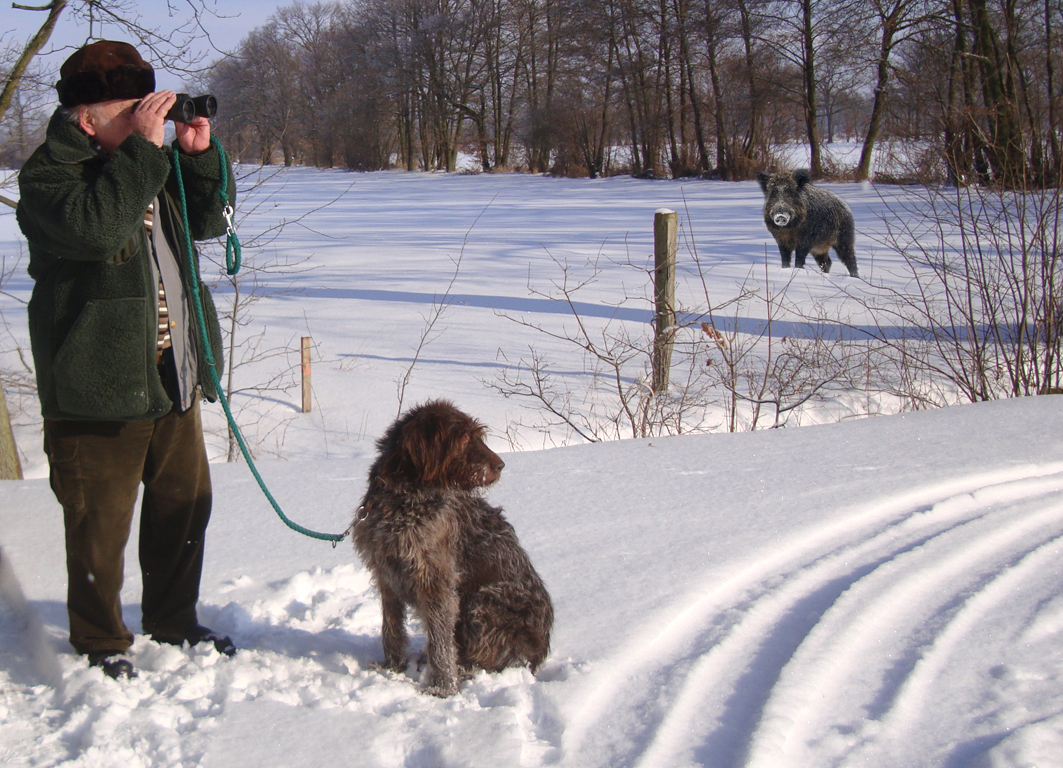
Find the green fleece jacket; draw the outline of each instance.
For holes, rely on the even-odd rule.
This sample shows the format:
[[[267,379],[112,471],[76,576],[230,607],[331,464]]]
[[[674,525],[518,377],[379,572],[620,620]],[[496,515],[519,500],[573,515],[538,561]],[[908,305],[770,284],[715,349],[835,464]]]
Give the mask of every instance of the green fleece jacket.
[[[19,174],[20,198],[16,216],[29,245],[29,272],[35,283],[28,308],[30,337],[43,416],[47,419],[116,420],[132,421],[159,418],[170,411],[172,404],[162,385],[157,366],[157,284],[153,275],[151,246],[144,227],[144,212],[156,196],[176,211],[177,190],[171,149],[158,147],[137,134],[125,139],[112,159],[57,110],[49,124],[45,141],[26,162]],[[218,151],[213,147],[198,155],[179,155],[193,240],[218,237],[227,231],[220,195],[222,172]],[[156,216],[156,221],[178,222],[164,232],[179,262],[186,291],[191,296],[185,242],[180,215]],[[208,290],[200,283],[209,338],[217,364],[221,366],[221,339],[216,312]],[[192,336],[199,353],[199,385],[208,400],[217,398],[203,356],[201,335],[193,323]],[[236,198],[231,168],[227,168],[230,205]]]

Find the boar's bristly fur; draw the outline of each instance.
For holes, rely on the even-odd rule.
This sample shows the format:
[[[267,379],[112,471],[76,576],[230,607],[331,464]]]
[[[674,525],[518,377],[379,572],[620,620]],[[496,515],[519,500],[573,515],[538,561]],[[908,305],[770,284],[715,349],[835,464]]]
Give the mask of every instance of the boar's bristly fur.
[[[801,169],[791,173],[761,171],[756,176],[765,196],[763,215],[767,228],[777,242],[784,268],[791,267],[791,254],[796,268],[803,268],[807,255],[811,254],[824,273],[829,272],[832,263],[828,252],[832,247],[852,277],[859,277],[854,249],[855,231],[853,215],[847,204],[835,194],[812,185],[809,170]]]

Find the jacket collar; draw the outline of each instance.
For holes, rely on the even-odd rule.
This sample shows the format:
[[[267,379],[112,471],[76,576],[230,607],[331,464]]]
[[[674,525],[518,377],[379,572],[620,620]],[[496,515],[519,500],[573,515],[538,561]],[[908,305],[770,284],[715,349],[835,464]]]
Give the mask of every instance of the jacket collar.
[[[57,109],[50,120],[47,130],[47,136],[48,152],[54,161],[64,164],[73,164],[82,163],[98,157],[103,152],[77,125],[66,118],[62,109]]]

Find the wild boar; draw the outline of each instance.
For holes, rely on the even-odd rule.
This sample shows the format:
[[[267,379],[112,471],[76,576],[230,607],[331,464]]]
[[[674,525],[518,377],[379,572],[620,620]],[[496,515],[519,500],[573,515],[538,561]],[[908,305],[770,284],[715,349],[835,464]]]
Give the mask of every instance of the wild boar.
[[[812,185],[809,170],[801,169],[791,173],[760,171],[756,176],[765,196],[763,212],[765,224],[777,243],[784,268],[791,267],[791,254],[794,254],[794,266],[803,269],[807,255],[811,254],[824,273],[829,272],[832,262],[828,253],[832,247],[852,277],[859,277],[854,249],[855,231],[853,214],[847,204],[835,194]]]

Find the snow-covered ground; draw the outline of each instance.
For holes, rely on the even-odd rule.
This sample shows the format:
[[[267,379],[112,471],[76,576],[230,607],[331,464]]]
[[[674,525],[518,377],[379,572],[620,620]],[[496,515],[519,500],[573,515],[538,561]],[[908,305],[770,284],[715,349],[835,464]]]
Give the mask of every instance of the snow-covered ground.
[[[314,411],[301,415],[297,386],[241,394],[234,403],[273,494],[296,522],[331,533],[344,530],[362,492],[374,440],[395,415],[405,373],[404,406],[442,395],[488,423],[508,466],[488,499],[503,506],[554,598],[557,615],[551,657],[535,677],[523,669],[475,677],[447,701],[420,694],[416,674],[382,674],[371,666],[381,659],[379,600],[347,542],[336,548],[292,533],[276,519],[243,463],[225,464],[220,409],[209,406],[215,493],[201,603],[203,622],[231,634],[241,649],[235,658],[156,645],[139,636],[131,654],[141,676],[120,684],[86,668],[67,646],[61,515],[48,487],[32,397],[7,390],[29,480],[0,484],[0,543],[46,636],[37,645],[9,605],[0,610],[0,766],[26,766],[463,766],[943,766],[1063,766],[1063,416],[1058,397],[1031,398],[858,420],[828,409],[804,415],[808,427],[740,434],[707,434],[578,445],[564,432],[534,429],[535,412],[487,385],[532,344],[572,383],[584,375],[581,356],[527,324],[559,329],[567,309],[545,298],[568,264],[573,282],[588,278],[593,258],[604,271],[577,296],[582,316],[641,327],[650,316],[645,296],[645,273],[618,263],[642,264],[651,249],[653,212],[663,206],[680,212],[686,240],[712,268],[707,288],[682,261],[680,294],[724,300],[754,275],[796,302],[817,302],[858,314],[849,297],[860,286],[843,276],[784,272],[761,220],[756,184],[383,173],[366,175],[296,169],[275,178],[241,207],[248,273],[259,278],[244,337],[262,334],[258,350],[284,353],[236,368],[239,388],[294,374],[300,335],[314,338]],[[856,212],[862,275],[887,280],[889,257],[868,237],[893,190],[830,184]],[[31,283],[20,269],[0,297],[9,339],[26,344],[22,307]],[[123,596],[128,624],[139,631],[140,578],[131,547]],[[13,216],[0,215],[0,247],[9,264],[20,248]],[[453,276],[448,306],[418,352],[422,332]],[[273,242],[255,244],[252,235],[283,219],[288,223]],[[5,371],[15,367],[11,340],[3,343]],[[289,266],[256,274],[273,260]]]
[[[680,213],[677,301],[682,309],[702,313],[711,301],[721,331],[762,329],[769,310],[760,297],[772,295],[776,341],[806,326],[800,313],[825,314],[857,327],[868,322],[862,299],[878,285],[895,286],[905,279],[904,267],[876,240],[900,189],[829,183],[853,208],[860,231],[858,258],[863,280],[780,269],[777,249],[761,219],[763,196],[756,182],[646,181],[626,177],[592,180],[521,175],[369,174],[294,169],[275,176],[247,172],[238,211],[246,262],[240,276],[240,349],[236,352],[234,408],[254,453],[290,459],[360,456],[398,413],[401,382],[403,406],[443,393],[495,428],[507,447],[526,450],[580,442],[571,430],[549,426],[530,400],[499,395],[501,379],[538,358],[577,409],[595,381],[590,358],[564,336],[576,333],[572,309],[578,311],[591,340],[603,347],[622,333],[648,337],[653,310],[651,280],[654,212],[665,207]],[[0,354],[7,371],[21,370],[12,335],[28,359],[23,305],[32,286],[22,264],[0,295]],[[34,392],[7,389],[27,475],[45,476]],[[812,405],[793,415],[790,425],[835,421],[858,413],[897,411],[895,402],[851,402],[840,398],[829,404]],[[314,413],[299,414],[299,347],[302,336],[313,338]],[[24,247],[8,208],[0,209],[0,241],[8,267]],[[206,414],[212,457],[226,457],[224,418],[217,407]],[[218,267],[204,277],[217,283],[215,296],[221,312],[231,307],[235,293]],[[727,423],[718,402],[703,417],[709,426]],[[703,335],[696,324],[678,340],[686,343]],[[745,290],[756,297],[729,304]],[[685,377],[679,360],[673,382]],[[572,307],[560,298],[569,290]]]

